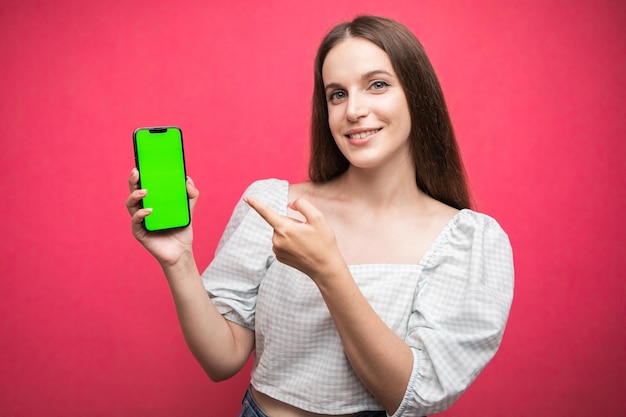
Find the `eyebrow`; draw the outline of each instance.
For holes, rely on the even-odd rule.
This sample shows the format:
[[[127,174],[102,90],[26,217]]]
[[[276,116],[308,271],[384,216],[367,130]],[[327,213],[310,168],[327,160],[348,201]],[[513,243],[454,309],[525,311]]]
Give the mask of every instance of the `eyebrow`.
[[[363,74],[361,78],[364,80],[371,78],[377,75],[382,74],[392,77],[394,77],[394,75],[386,70],[379,69],[377,70],[373,70]],[[338,83],[330,83],[326,85],[325,86],[325,90],[333,89],[341,87],[342,86]]]

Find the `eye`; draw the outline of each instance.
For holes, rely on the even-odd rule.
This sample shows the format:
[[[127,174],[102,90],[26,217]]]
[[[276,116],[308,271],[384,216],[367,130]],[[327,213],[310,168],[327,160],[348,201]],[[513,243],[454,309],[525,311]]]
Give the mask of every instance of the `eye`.
[[[371,83],[370,88],[373,90],[383,90],[390,85],[390,84],[385,81],[379,80],[378,80]]]
[[[342,90],[338,90],[333,92],[328,96],[328,100],[332,102],[338,101],[344,99],[347,95],[348,94],[344,91]]]

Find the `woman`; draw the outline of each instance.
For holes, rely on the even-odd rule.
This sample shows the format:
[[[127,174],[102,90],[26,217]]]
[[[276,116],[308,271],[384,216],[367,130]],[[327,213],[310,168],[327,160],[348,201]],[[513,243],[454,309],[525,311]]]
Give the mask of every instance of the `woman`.
[[[458,398],[488,362],[499,347],[511,302],[513,286],[512,255],[507,236],[492,218],[471,210],[462,164],[439,83],[420,44],[406,27],[387,19],[365,16],[336,26],[323,40],[316,58],[309,183],[293,184],[273,179],[254,182],[237,205],[210,265],[200,278],[191,249],[192,227],[165,234],[148,234],[140,225],[151,210],[139,208],[146,191],[137,189],[138,170],[131,171],[128,209],[132,216],[134,236],[160,261],[172,291],[180,322],[189,347],[212,380],[223,380],[237,373],[256,348],[252,378],[240,416],[302,417],[307,416],[419,416],[444,410]],[[192,209],[200,194],[190,179],[187,188]]]

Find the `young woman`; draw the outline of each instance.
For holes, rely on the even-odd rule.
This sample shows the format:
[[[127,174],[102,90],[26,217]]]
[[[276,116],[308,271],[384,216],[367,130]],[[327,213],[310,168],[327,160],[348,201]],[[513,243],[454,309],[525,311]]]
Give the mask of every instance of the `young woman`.
[[[129,178],[131,193],[127,201],[135,237],[158,259],[171,288],[182,328],[190,349],[212,380],[224,380],[238,372],[255,349],[255,364],[240,416],[275,417],[348,416],[420,416],[445,410],[462,394],[495,353],[501,341],[513,294],[513,270],[511,248],[506,235],[494,219],[471,210],[463,167],[439,83],[421,45],[403,25],[384,18],[364,16],[335,27],[323,40],[316,58],[311,143],[310,182],[294,184],[274,179],[257,181],[248,188],[235,208],[212,262],[200,277],[192,251],[192,227],[159,235],[146,232],[140,224],[151,210],[139,208],[146,191],[138,189],[138,171],[134,169]],[[187,188],[192,209],[200,194],[190,179]]]

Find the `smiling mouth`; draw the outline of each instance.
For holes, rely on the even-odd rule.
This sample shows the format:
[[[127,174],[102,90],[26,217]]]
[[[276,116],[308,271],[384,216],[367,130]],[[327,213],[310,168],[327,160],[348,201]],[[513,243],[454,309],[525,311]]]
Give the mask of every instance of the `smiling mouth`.
[[[363,139],[367,137],[375,134],[377,133],[382,129],[373,129],[375,130],[370,130],[357,133],[350,134],[345,136],[351,139]]]

